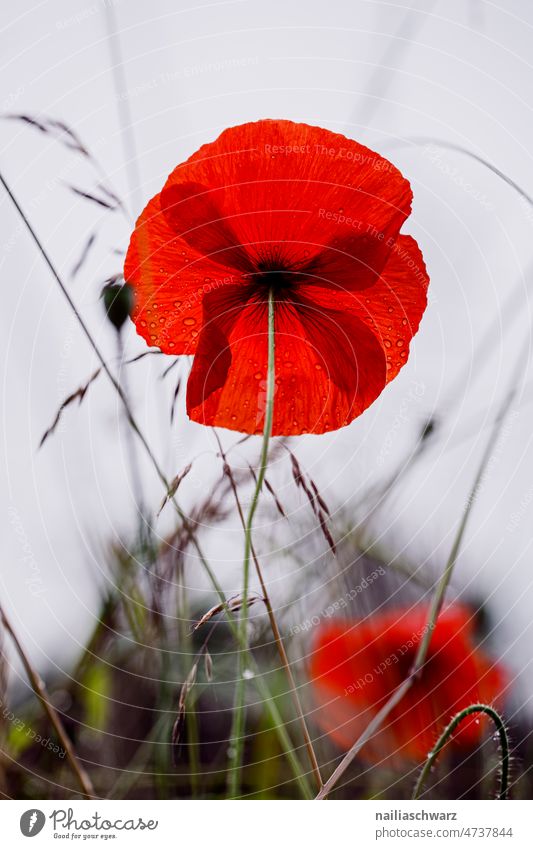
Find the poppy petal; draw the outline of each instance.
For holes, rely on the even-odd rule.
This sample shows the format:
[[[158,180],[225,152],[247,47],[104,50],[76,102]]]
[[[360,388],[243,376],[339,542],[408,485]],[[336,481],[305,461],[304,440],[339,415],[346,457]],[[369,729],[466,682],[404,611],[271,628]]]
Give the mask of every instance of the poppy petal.
[[[373,334],[358,317],[342,311],[319,309],[310,301],[302,297],[292,302],[276,303],[275,308],[275,386],[273,434],[319,433],[345,426],[372,403],[384,387],[386,370],[383,350]],[[219,426],[251,433],[262,433],[266,401],[267,365],[267,304],[251,298],[243,304],[243,287],[229,285],[205,296],[202,332],[188,383],[187,408],[190,417],[201,424]]]
[[[159,194],[151,200],[141,215],[133,232],[125,261],[124,274],[126,281],[134,288],[135,302],[132,317],[139,333],[150,345],[157,346],[166,354],[191,354],[195,352],[202,320],[202,300],[205,293],[237,282],[241,275],[235,268],[225,268],[220,264],[192,252],[190,246],[175,234],[162,211]]]
[[[423,257],[416,241],[411,236],[399,236],[391,253],[379,280],[372,289],[372,300],[370,305],[365,303],[366,315],[372,318],[372,325],[385,349],[387,360],[387,382],[393,379],[407,362],[411,340],[418,330],[422,316],[427,305],[427,291],[429,279]]]
[[[161,194],[161,208],[170,226],[180,238],[184,239],[191,248],[214,262],[239,269],[244,272],[251,272],[255,270],[244,248],[240,245],[228,219],[224,218],[217,203],[216,196],[220,196],[220,191],[211,190],[197,183],[188,182],[166,185]]]
[[[370,287],[361,292],[351,291],[343,285],[343,276],[332,273],[329,281],[338,287],[324,288],[321,282],[308,283],[300,288],[320,307],[343,309],[359,317],[375,334],[385,353],[387,364],[387,383],[393,379],[407,361],[411,340],[417,331],[427,303],[427,290],[429,279],[421,252],[415,240],[409,236],[399,236],[377,281]]]
[[[255,261],[266,261],[281,254],[292,263],[305,263],[325,246],[349,239],[368,240],[376,246],[396,236],[409,213],[412,195],[409,183],[389,161],[357,142],[342,135],[307,125],[284,120],[263,120],[227,129],[213,142],[203,146],[171,174],[163,191],[163,198],[172,198],[170,191],[183,184],[193,184],[207,187],[220,215],[216,220],[225,220],[235,235],[238,244],[243,245]],[[175,224],[192,245],[196,241],[196,236],[181,220]]]

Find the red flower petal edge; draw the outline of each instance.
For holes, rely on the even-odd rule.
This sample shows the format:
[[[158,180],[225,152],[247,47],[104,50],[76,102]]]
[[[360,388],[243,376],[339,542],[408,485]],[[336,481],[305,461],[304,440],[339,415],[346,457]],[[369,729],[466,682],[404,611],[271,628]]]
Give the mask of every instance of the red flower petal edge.
[[[410,341],[418,328],[425,307],[428,276],[416,241],[398,234],[411,209],[410,184],[390,162],[355,141],[323,129],[284,120],[265,120],[230,128],[174,170],[160,193],[149,202],[137,222],[126,257],[124,275],[136,294],[133,319],[141,336],[167,354],[195,354],[187,395],[187,410],[193,421],[251,433],[263,432],[267,362],[267,299],[272,290],[275,302],[275,388],[273,434],[321,433],[344,426],[361,414],[407,361]]]
[[[319,627],[310,661],[310,677],[317,707],[315,717],[320,726],[341,749],[349,749],[387,699],[408,675],[427,621],[428,611],[424,607],[373,615],[364,621],[327,623]],[[423,675],[415,682],[402,701],[394,708],[384,726],[361,751],[361,757],[372,762],[395,757],[423,760],[449,722],[458,711],[475,703],[500,704],[506,685],[506,675],[500,665],[490,661],[486,654],[476,646],[471,614],[465,607],[455,604],[442,611],[434,630]],[[463,720],[449,744],[459,748],[468,748],[478,744],[488,720],[477,715]]]

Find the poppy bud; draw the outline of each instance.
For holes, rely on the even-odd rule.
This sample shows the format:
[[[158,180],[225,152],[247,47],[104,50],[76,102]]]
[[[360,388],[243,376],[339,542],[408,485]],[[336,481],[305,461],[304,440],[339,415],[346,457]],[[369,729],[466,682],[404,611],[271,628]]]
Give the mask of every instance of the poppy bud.
[[[106,312],[108,318],[118,332],[119,332],[127,319],[130,315],[133,308],[133,291],[130,285],[126,283],[111,282],[104,286],[101,294]]]

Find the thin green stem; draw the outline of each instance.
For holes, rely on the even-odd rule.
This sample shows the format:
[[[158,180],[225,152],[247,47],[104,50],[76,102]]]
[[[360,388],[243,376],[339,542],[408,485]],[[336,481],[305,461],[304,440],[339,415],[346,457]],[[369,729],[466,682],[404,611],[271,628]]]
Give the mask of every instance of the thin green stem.
[[[474,713],[483,713],[490,717],[494,723],[500,739],[501,759],[500,785],[497,797],[501,800],[507,799],[508,792],[510,761],[510,747],[508,733],[504,722],[496,710],[486,704],[474,704],[457,713],[445,729],[434,747],[428,756],[416,783],[412,796],[413,801],[419,798],[423,787],[433,765],[440,752],[456,729],[463,720]]]
[[[199,732],[198,720],[195,701],[191,696],[188,703],[186,728],[187,742],[187,749],[189,761],[189,775],[192,798],[197,798],[199,793],[200,775]],[[185,570],[183,564],[180,571],[180,585],[178,619],[178,626],[180,646],[182,657],[186,660],[183,664],[183,681],[186,677],[188,672],[186,667],[191,665],[190,663],[193,652],[193,648],[190,629],[186,626],[189,620],[188,596],[185,581]]]
[[[145,501],[137,451],[132,428],[127,426],[125,435],[129,469],[131,477],[131,483],[138,513],[138,517],[141,542],[146,538],[145,526]],[[128,402],[128,406],[131,408],[127,377],[127,371],[123,370],[124,360],[124,343],[122,333],[124,328],[120,328],[116,332],[118,371],[117,380]],[[148,530],[148,537],[151,537],[151,526]]]
[[[250,563],[252,547],[252,534],[253,522],[266,472],[268,460],[268,451],[273,421],[275,377],[275,346],[274,297],[271,289],[268,298],[268,356],[266,398],[263,437],[259,469],[255,489],[249,509],[246,523],[243,568],[243,580],[242,603],[239,622],[240,643],[239,648],[237,685],[230,751],[231,763],[228,775],[228,794],[230,798],[236,798],[240,791],[245,729],[245,669],[248,652],[248,603]]]
[[[261,566],[252,542],[251,552],[260,584],[265,606],[269,619],[280,661],[285,672],[294,706],[300,725],[312,769],[319,789],[323,785],[320,769],[305,717],[297,686],[284,645]],[[215,429],[214,434],[218,443],[220,455],[223,461],[231,486],[240,520],[244,531],[246,530],[246,522],[233,473],[228,463],[220,438]]]
[[[434,629],[439,616],[458,556],[470,514],[481,485],[486,469],[498,438],[503,421],[508,410],[508,405],[506,401],[505,407],[501,409],[494,423],[491,435],[487,444],[465,509],[459,525],[445,569],[438,583],[432,600],[426,628],[418,649],[411,672],[411,676],[418,676],[425,662]],[[512,395],[516,391],[513,386]]]

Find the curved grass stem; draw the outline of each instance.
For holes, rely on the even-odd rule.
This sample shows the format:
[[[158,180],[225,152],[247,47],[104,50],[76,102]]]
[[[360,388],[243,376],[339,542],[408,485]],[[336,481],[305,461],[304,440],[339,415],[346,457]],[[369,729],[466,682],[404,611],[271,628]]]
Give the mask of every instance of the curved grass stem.
[[[268,363],[263,437],[259,468],[254,492],[248,513],[245,530],[242,602],[239,624],[239,640],[238,673],[231,739],[231,762],[228,774],[228,797],[233,798],[238,797],[240,790],[245,731],[245,691],[246,687],[245,668],[248,651],[248,605],[250,562],[252,549],[252,534],[253,522],[266,472],[268,460],[268,451],[273,421],[275,378],[275,339],[274,316],[274,297],[271,289],[268,298]]]
[[[460,723],[469,716],[476,713],[483,713],[490,717],[494,723],[500,740],[501,758],[500,785],[497,797],[501,800],[507,799],[508,793],[510,758],[510,749],[508,733],[504,721],[495,709],[485,704],[474,704],[456,714],[445,729],[434,747],[428,756],[418,778],[412,796],[413,801],[419,799],[423,787],[438,755]]]
[[[68,735],[61,719],[50,698],[43,680],[32,664],[3,608],[0,605],[0,620],[6,631],[10,636],[25,670],[33,690],[40,702],[51,724],[55,731],[80,786],[83,795],[88,798],[98,798],[89,776],[81,762],[73,744]]]

